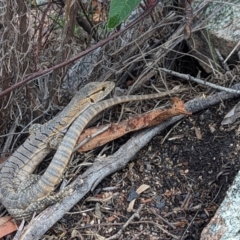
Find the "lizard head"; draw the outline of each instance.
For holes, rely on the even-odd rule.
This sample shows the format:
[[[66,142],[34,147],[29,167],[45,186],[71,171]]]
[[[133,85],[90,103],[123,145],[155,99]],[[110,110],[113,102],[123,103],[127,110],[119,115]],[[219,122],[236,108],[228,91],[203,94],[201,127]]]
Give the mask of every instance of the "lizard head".
[[[108,81],[104,81],[106,82],[93,82],[89,83],[82,88],[78,93],[79,95],[80,93],[83,97],[85,94],[85,98],[90,100],[91,103],[95,103],[103,99],[112,91],[115,86],[115,83]]]

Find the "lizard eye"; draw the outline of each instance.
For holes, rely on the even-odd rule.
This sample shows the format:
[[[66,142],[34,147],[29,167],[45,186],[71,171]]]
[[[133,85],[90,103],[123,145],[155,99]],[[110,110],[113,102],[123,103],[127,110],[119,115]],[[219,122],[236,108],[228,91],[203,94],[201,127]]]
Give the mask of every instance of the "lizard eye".
[[[95,103],[94,99],[90,98],[90,102],[93,103]]]

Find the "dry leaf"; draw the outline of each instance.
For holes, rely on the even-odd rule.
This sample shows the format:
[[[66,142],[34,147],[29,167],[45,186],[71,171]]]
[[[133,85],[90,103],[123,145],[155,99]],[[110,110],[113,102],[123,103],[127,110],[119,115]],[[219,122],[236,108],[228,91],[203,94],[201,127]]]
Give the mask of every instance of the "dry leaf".
[[[107,218],[106,219],[107,222],[112,222],[116,220],[118,218],[115,216],[111,216]]]
[[[195,128],[195,132],[196,136],[200,141],[202,139],[202,135],[200,129],[196,127]]]
[[[150,188],[150,186],[145,184],[143,184],[135,191],[139,194],[140,194],[149,188]]]
[[[183,220],[181,221],[176,222],[175,221],[174,226],[178,227],[183,228],[187,226],[189,224],[187,220]]]
[[[141,203],[144,204],[151,202],[153,199],[151,198],[147,199],[141,199]]]
[[[136,193],[140,194],[149,188],[150,188],[150,186],[145,184],[142,184],[136,191]],[[133,199],[130,203],[127,210],[128,212],[132,212],[134,208],[134,206],[136,199]]]
[[[240,116],[240,102],[238,102],[225,116],[222,122],[221,121],[221,125],[225,125],[234,123]]]
[[[128,212],[132,212],[134,208],[134,206],[136,199],[135,199],[131,201],[127,209]]]
[[[11,233],[16,231],[18,228],[11,216],[4,216],[6,217],[1,217],[0,220],[0,238],[1,238]]]
[[[106,20],[106,13],[103,3],[100,1],[94,0],[92,1],[93,13],[93,21],[96,23],[102,22],[102,21]]]

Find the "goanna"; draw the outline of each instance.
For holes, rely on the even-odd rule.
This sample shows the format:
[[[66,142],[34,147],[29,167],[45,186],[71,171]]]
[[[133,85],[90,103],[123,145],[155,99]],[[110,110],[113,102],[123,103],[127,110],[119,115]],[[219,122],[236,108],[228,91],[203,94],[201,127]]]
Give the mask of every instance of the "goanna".
[[[69,126],[77,117],[80,114],[91,105],[104,98],[111,92],[115,85],[113,82],[93,82],[88,84],[76,93],[76,94],[64,110],[57,116],[43,125],[37,130],[29,136],[26,140],[7,160],[3,165],[0,172],[0,202],[6,207],[10,214],[14,216],[14,211],[12,214],[12,209],[24,209],[33,202],[37,201],[38,197],[33,194],[23,197],[31,188],[34,183],[38,181],[39,176],[32,174],[36,167],[41,163],[48,153],[52,150],[49,145],[52,139],[61,133],[61,131]],[[59,200],[55,197],[48,205]]]
[[[180,90],[172,90],[167,93],[149,94],[150,95],[125,96],[117,97],[100,102],[97,103],[88,108],[80,114],[72,124],[65,135],[58,148],[49,166],[43,175],[31,182],[28,187],[24,189],[24,192],[8,190],[8,194],[4,194],[3,201],[4,205],[12,216],[17,219],[28,218],[35,212],[39,212],[49,205],[58,201],[67,195],[71,194],[71,192],[75,190],[67,187],[54,195],[50,195],[61,179],[70,158],[79,135],[92,118],[102,111],[117,104],[132,101],[163,97],[183,90]]]

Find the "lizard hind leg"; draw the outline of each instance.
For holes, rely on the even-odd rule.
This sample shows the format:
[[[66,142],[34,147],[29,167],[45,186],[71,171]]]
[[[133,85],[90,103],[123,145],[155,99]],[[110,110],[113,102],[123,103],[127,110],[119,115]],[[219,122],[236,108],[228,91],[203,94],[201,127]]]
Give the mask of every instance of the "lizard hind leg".
[[[64,132],[59,132],[61,133],[55,133],[51,138],[48,144],[48,145],[50,148],[51,149],[57,150],[64,136]],[[41,131],[41,128],[44,126],[40,124],[34,124],[30,126],[28,131],[30,135],[35,134],[37,134],[38,131]]]
[[[7,209],[10,215],[16,219],[17,220],[21,220],[23,219],[28,220],[32,217],[34,213],[38,213],[42,211],[49,206],[62,200],[63,198],[72,194],[74,190],[71,186],[67,187],[57,193],[53,195],[48,195],[41,198],[30,204],[27,208],[23,209]]]
[[[28,176],[23,180],[21,181],[18,187],[18,192],[23,192],[27,190],[31,187],[32,187],[32,185],[36,184],[40,178],[40,176],[38,175],[32,174]]]

